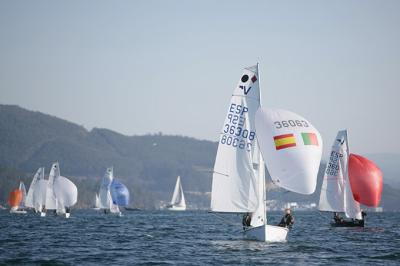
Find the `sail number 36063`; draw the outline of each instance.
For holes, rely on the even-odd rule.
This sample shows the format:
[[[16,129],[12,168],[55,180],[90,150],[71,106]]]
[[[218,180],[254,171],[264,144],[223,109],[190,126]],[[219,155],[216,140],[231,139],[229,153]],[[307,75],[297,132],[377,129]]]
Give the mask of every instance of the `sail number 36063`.
[[[285,127],[309,127],[309,125],[307,121],[303,120],[283,120],[281,121],[275,121],[274,124],[277,130],[278,129]]]

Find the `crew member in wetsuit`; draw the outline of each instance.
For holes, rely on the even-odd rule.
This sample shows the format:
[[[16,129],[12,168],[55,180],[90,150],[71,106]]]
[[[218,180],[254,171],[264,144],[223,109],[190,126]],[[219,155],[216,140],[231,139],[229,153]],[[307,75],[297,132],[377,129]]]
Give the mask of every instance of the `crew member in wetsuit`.
[[[244,230],[248,227],[250,226],[251,222],[251,215],[250,213],[246,213],[245,215],[244,213],[242,220],[243,230]]]
[[[287,227],[291,228],[294,223],[294,219],[292,215],[291,216],[291,212],[290,208],[286,208],[285,211],[285,213],[280,222],[278,225],[279,226],[283,227]]]

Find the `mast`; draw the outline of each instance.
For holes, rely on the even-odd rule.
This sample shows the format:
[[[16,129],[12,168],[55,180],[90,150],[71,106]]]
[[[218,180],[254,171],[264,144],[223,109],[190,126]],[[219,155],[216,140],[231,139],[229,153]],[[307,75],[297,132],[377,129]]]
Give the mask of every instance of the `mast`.
[[[262,181],[262,186],[263,196],[262,194],[263,199],[262,200],[263,205],[262,209],[263,213],[262,219],[263,217],[264,224],[267,224],[266,205],[267,196],[266,195],[265,175],[265,170],[264,161],[261,152],[260,148],[258,152],[259,154],[259,177]],[[262,102],[261,93],[261,84],[259,68],[259,64],[257,61],[257,73],[259,81],[259,106],[261,109],[261,100]],[[257,144],[259,145],[258,142],[257,140]]]

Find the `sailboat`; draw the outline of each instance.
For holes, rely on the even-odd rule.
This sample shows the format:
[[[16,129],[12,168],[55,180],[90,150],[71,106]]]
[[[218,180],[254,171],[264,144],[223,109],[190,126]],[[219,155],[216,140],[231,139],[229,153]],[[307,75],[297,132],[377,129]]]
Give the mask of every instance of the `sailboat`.
[[[250,226],[244,229],[244,237],[253,240],[272,242],[281,242],[287,240],[288,228],[271,225],[267,224],[266,205],[267,197],[266,193],[265,170],[266,165],[273,181],[277,185],[291,191],[304,194],[311,194],[315,191],[318,170],[322,152],[322,139],[317,130],[304,118],[294,113],[279,109],[262,109],[260,101],[259,76],[258,65],[245,68],[237,86],[234,90],[221,133],[214,167],[211,198],[211,211],[218,213],[239,213],[251,215]]]
[[[94,208],[92,209],[96,210],[100,210],[100,199],[98,193],[96,193],[95,195]]]
[[[26,195],[25,187],[23,183],[24,182],[20,182],[19,188],[12,191],[9,195],[8,202],[11,208],[10,209],[10,213],[22,214],[26,214],[27,213],[24,209],[24,203]],[[24,194],[25,192],[25,196]]]
[[[377,207],[380,202],[383,185],[382,173],[378,167],[368,159],[356,154],[350,154],[348,136],[347,130],[340,130],[337,134],[330,153],[329,162],[326,167],[320,195],[319,210],[322,211],[334,212],[334,220],[331,224],[332,226],[347,227],[364,227],[365,221],[360,205],[361,204],[372,207]],[[350,220],[346,220],[339,216],[339,212],[343,212]]]
[[[99,193],[100,205],[100,209],[104,211],[105,214],[109,213],[121,215],[121,212],[117,204],[114,204],[111,193],[111,185],[113,181],[114,178],[113,173],[113,167],[109,167],[111,168],[107,168],[106,172],[102,180]]]
[[[25,206],[28,208],[30,208],[35,210],[35,212],[41,212],[42,208],[42,194],[46,192],[41,192],[40,185],[40,180],[44,180],[44,168],[42,167],[37,170],[29,187],[29,189],[26,197]],[[47,182],[46,185],[47,187]]]
[[[70,208],[76,204],[78,195],[77,187],[72,181],[67,178],[60,175],[59,163],[56,162],[52,165],[49,177],[46,194],[46,208],[51,210],[55,210],[56,214],[64,216],[68,219],[70,216]]]
[[[186,209],[186,204],[182,186],[180,176],[178,176],[177,179],[173,194],[170,204],[167,207],[168,210],[177,211],[185,211]]]

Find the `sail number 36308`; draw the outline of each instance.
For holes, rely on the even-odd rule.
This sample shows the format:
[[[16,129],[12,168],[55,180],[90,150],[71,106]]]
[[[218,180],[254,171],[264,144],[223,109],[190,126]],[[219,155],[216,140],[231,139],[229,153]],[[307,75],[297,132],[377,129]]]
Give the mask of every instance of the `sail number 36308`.
[[[285,127],[309,127],[309,125],[307,121],[303,120],[283,120],[281,121],[275,121],[274,124],[277,130],[278,129]]]

